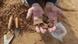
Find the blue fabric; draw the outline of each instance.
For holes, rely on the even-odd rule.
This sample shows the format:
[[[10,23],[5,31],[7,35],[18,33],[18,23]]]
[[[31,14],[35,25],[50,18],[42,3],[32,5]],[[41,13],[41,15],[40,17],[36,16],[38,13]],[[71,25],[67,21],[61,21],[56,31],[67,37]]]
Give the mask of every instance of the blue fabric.
[[[51,2],[55,4],[57,0],[48,0],[46,1]]]
[[[31,7],[33,3],[39,3],[35,0],[27,0],[28,3]]]
[[[57,0],[27,0],[28,3],[31,7],[33,3],[37,3],[41,4],[45,3],[44,4],[47,2],[51,2],[55,4]]]

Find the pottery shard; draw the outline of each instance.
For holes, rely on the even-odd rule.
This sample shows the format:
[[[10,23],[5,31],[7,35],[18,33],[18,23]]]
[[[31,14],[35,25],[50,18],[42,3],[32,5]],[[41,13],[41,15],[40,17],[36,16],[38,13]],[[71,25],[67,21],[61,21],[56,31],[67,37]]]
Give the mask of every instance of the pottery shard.
[[[57,3],[58,6],[63,9],[70,10],[78,10],[78,0],[58,0]]]

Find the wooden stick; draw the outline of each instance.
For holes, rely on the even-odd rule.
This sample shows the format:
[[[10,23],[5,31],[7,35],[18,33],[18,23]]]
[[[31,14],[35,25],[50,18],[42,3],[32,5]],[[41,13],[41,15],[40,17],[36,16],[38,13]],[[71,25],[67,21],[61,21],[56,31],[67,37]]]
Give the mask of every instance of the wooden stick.
[[[13,17],[13,15],[11,15],[9,19],[8,28],[9,30],[11,27]]]
[[[19,25],[18,21],[18,17],[16,17],[15,20],[15,25],[17,29],[18,27],[18,23]]]

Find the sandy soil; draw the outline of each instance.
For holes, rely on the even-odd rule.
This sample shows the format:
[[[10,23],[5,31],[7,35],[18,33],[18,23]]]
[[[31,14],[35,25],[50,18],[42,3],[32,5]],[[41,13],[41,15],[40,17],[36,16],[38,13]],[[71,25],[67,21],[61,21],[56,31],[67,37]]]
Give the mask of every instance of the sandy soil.
[[[6,1],[8,0],[4,1],[4,3],[1,7],[0,5],[0,37],[2,40],[2,32],[6,32],[8,29],[7,30],[8,19],[11,13],[11,15],[19,15],[20,23],[19,22],[20,26],[19,24],[20,28],[24,31],[23,32],[20,36],[14,38],[12,42],[12,44],[78,44],[78,14],[77,16],[78,12],[78,11],[64,11],[63,9],[63,13],[65,17],[65,19],[61,19],[61,20],[64,24],[66,27],[68,32],[64,39],[64,42],[62,43],[57,40],[54,38],[49,34],[43,34],[37,33],[34,31],[30,29],[29,28],[29,27],[26,22],[25,19],[26,21],[25,17],[27,12],[27,7],[23,6],[19,0],[12,0],[14,1],[10,0]],[[12,28],[13,29],[15,29],[14,24]],[[2,41],[1,39],[0,43],[0,44],[4,44],[1,42]]]

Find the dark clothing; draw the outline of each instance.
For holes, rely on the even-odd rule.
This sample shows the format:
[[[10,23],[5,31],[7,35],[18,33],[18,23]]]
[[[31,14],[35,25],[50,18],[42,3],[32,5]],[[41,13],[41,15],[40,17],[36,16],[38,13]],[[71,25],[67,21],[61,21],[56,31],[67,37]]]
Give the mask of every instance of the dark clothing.
[[[42,6],[43,6],[47,3],[45,2],[51,2],[55,4],[57,0],[27,0],[27,1],[30,6],[34,3],[38,3]]]

